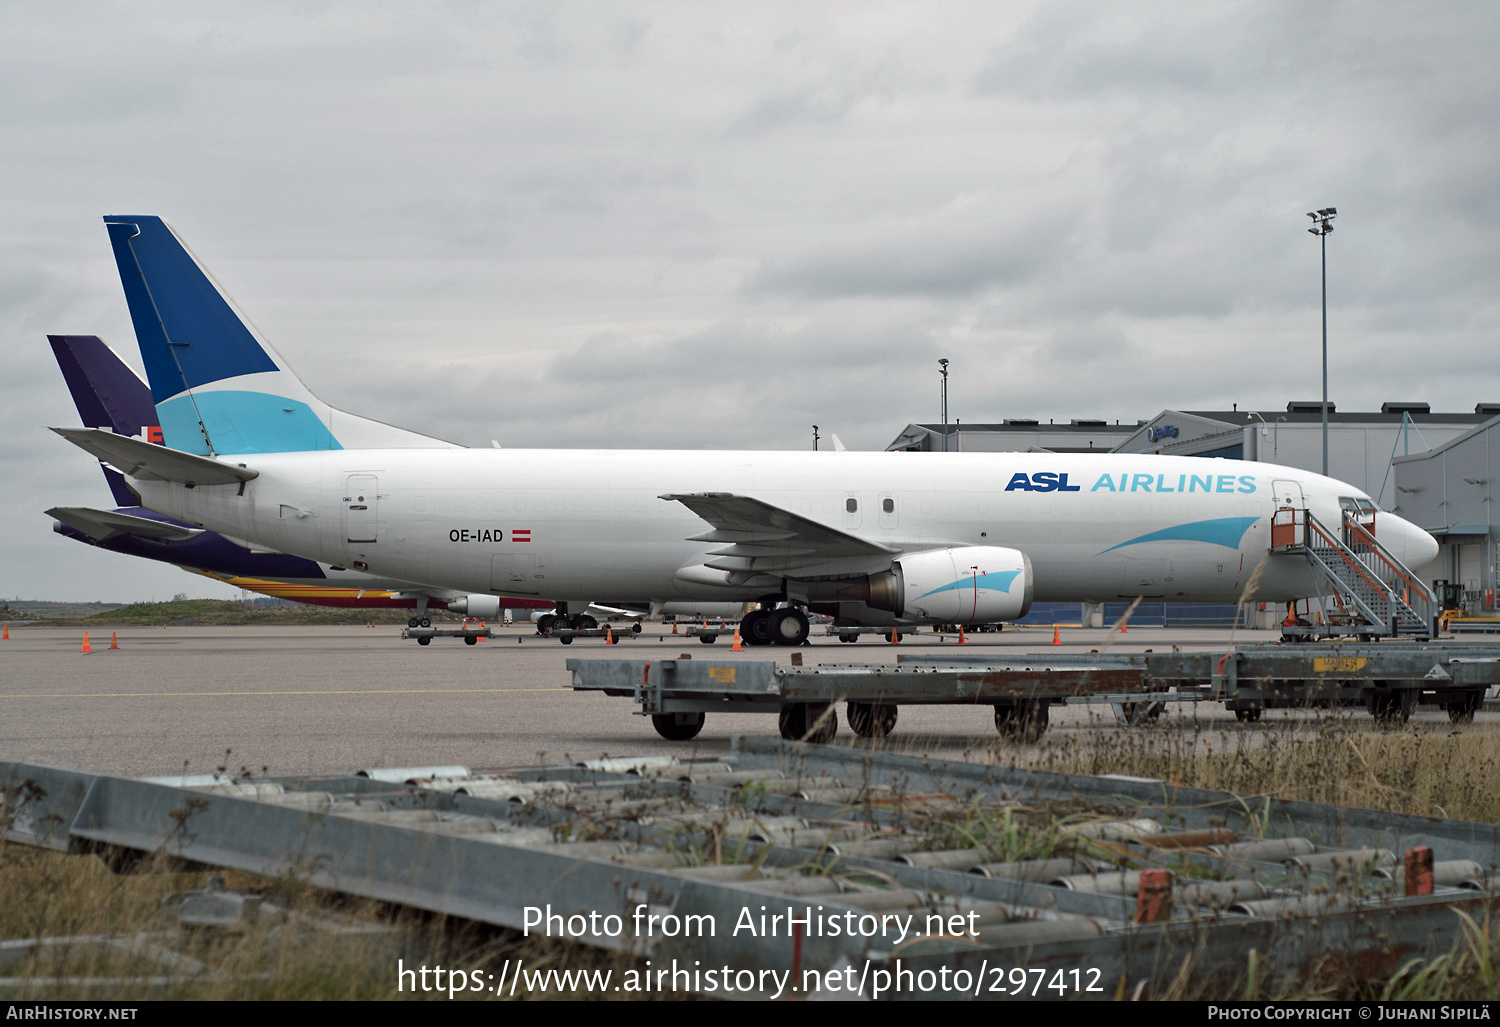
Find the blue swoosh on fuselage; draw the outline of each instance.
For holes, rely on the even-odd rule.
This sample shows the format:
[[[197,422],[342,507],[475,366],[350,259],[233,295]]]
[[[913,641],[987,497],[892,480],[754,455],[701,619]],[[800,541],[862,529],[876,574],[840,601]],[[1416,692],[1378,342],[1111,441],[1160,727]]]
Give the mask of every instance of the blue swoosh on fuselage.
[[[1131,545],[1157,541],[1192,542],[1201,542],[1238,550],[1243,534],[1260,518],[1253,516],[1212,519],[1187,523],[1163,529],[1136,537],[1102,551],[1098,555]]]
[[[1008,592],[1015,578],[1019,575],[1020,571],[1012,570],[1008,571],[988,573],[962,578],[923,594],[922,598],[945,591],[978,588]]]

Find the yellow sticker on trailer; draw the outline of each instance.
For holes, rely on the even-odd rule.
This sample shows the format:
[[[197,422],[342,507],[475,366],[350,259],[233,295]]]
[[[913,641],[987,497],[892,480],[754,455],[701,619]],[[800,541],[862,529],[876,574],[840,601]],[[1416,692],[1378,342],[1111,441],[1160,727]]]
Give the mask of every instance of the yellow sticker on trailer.
[[[1365,666],[1368,659],[1361,657],[1327,657],[1313,659],[1315,673],[1351,673],[1361,671]]]
[[[709,677],[713,680],[722,683],[728,684],[735,682],[736,668],[732,667],[710,667],[708,670]]]

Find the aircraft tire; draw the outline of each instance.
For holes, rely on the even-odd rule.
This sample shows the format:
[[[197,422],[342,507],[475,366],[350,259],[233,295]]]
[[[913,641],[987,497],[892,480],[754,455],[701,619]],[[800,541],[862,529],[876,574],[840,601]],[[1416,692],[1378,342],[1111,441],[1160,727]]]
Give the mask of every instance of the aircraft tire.
[[[408,628],[416,628],[420,626],[420,618],[412,617],[408,621]]]
[[[554,624],[559,618],[552,614],[548,614],[539,618],[536,623],[538,633],[544,635],[550,634],[552,628]]]
[[[756,610],[744,615],[740,624],[740,633],[743,644],[754,646],[763,646],[771,644],[768,621],[770,616],[770,611]]]
[[[788,608],[772,612],[769,616],[767,625],[770,641],[777,645],[790,647],[799,646],[807,639],[810,628],[808,618],[801,611],[794,608]]]
[[[431,622],[430,618],[424,616],[419,619],[419,626],[426,628],[427,627],[431,627]]]
[[[700,712],[695,714],[653,714],[651,718],[653,727],[660,736],[669,741],[687,741],[697,736],[703,728],[706,715]]]
[[[577,618],[577,622],[573,626],[580,629],[592,629],[598,627],[598,621],[590,615],[582,615]]]

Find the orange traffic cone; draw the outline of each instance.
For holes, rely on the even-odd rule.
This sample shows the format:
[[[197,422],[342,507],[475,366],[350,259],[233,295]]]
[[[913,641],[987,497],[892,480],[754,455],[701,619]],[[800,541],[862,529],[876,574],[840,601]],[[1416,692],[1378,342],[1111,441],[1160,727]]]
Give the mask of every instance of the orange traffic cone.
[[[0,633],[0,640],[9,640],[8,626],[8,622],[5,622],[3,629],[3,633]]]
[[[1063,644],[1060,638],[1060,628],[1056,625],[1054,625],[1054,638],[1051,644],[1055,646],[1059,646]]]
[[[606,644],[612,645],[615,644],[615,639],[612,632],[612,628],[608,625],[606,625],[606,634],[605,638]]]
[[[672,634],[675,635],[679,634],[678,627],[675,619],[672,626]]]
[[[1120,624],[1120,629],[1121,633],[1128,633],[1127,623],[1123,618]]]
[[[893,627],[889,638],[889,643],[893,645],[899,644],[899,635],[895,627]]]
[[[959,626],[959,633],[958,644],[967,644],[964,627],[961,623]]]
[[[82,653],[92,653],[93,651],[90,645],[89,636],[87,631],[85,631],[82,646],[79,652]]]
[[[112,630],[111,637],[111,642],[109,648],[112,649],[119,649],[116,632]]]
[[[733,643],[731,647],[731,651],[736,652],[743,651],[742,647],[740,634],[738,626],[735,627],[733,638]]]

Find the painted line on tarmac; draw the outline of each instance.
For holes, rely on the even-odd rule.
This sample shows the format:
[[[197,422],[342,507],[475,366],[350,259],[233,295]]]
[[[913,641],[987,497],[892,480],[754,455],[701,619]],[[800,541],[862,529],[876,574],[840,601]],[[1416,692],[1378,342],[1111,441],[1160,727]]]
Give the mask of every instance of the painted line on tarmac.
[[[270,691],[192,692],[120,693],[62,693],[0,694],[0,699],[77,698],[171,697],[200,697],[306,695],[375,695],[398,694],[495,694],[533,692],[572,692],[572,688],[552,688],[498,689],[421,689],[399,690],[318,690]]]

